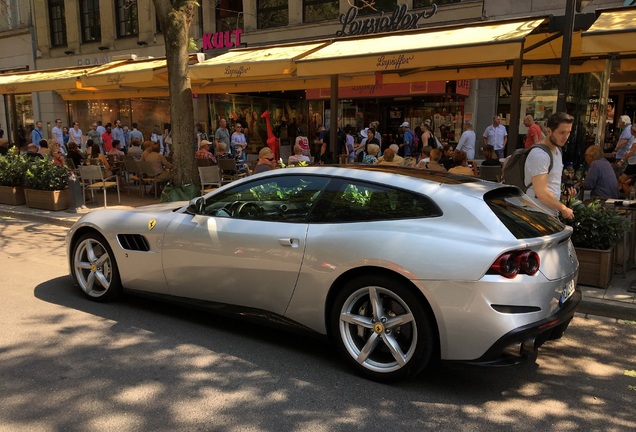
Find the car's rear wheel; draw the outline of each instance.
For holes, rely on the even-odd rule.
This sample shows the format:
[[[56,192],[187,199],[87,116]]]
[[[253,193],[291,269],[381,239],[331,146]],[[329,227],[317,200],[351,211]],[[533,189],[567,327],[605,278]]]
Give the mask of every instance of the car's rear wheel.
[[[111,249],[105,239],[97,233],[87,233],[77,241],[73,250],[73,256],[72,269],[74,278],[82,290],[89,298],[99,301],[104,301],[113,299],[121,295],[122,287],[116,262]]]
[[[428,365],[434,352],[434,338],[428,314],[418,298],[403,284],[385,277],[364,276],[353,280],[346,285],[336,298],[332,309],[331,332],[339,350],[361,374],[377,381],[394,381],[419,373]]]

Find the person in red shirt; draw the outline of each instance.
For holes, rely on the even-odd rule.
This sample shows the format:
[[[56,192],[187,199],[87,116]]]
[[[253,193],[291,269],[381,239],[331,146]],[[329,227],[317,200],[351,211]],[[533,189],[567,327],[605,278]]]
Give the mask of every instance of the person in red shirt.
[[[112,142],[113,140],[111,130],[111,125],[109,122],[105,127],[105,131],[102,135],[102,141],[103,151],[105,154],[109,153],[112,148]]]
[[[524,117],[523,122],[526,127],[528,127],[528,132],[527,132],[524,146],[526,149],[531,147],[533,145],[539,143],[542,139],[542,133],[541,129],[538,124],[535,123],[533,118],[530,114]]]

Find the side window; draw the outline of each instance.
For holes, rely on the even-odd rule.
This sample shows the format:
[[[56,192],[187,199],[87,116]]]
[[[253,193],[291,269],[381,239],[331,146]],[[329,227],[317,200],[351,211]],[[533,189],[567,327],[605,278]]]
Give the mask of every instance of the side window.
[[[374,184],[337,179],[333,181],[328,190],[321,197],[312,216],[312,222],[340,223],[384,220],[435,217],[441,216],[442,212],[436,204],[427,197],[407,191]]]
[[[209,197],[205,204],[205,214],[217,217],[283,222],[306,222],[307,216],[312,206],[330,181],[328,177],[293,175],[281,175],[243,184],[233,188],[220,195]]]

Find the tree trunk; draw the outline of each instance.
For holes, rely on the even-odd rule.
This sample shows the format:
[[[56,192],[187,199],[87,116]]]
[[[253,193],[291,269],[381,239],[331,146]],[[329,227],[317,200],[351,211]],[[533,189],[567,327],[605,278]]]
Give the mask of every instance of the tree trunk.
[[[192,183],[198,184],[198,173],[194,153],[194,117],[191,84],[188,74],[189,55],[188,51],[189,43],[189,31],[197,5],[196,0],[153,0],[162,29],[164,35],[168,73],[170,105],[170,119],[172,135],[174,174],[174,186],[182,186]]]

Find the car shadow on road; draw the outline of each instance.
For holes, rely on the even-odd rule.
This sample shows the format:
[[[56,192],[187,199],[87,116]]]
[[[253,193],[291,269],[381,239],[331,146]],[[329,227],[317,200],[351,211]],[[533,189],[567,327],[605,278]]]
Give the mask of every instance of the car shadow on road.
[[[213,420],[213,430],[315,430],[313,426],[326,430],[394,430],[455,429],[522,430],[552,429],[556,426],[585,423],[593,428],[605,430],[633,425],[629,393],[609,390],[616,385],[607,374],[594,374],[583,384],[573,383],[586,366],[574,363],[585,355],[572,339],[565,338],[544,349],[539,361],[508,368],[453,368],[442,366],[408,381],[389,385],[372,382],[356,376],[323,338],[294,333],[238,319],[133,296],[111,303],[98,303],[86,299],[68,275],[42,283],[33,290],[37,299],[62,307],[23,325],[31,326],[52,325],[58,337],[31,348],[7,346],[2,355],[12,359],[0,365],[9,392],[20,395],[11,412],[20,412],[11,421],[45,422],[55,430],[91,428],[104,414],[100,409],[86,410],[87,406],[103,404],[114,418],[127,418],[139,430],[189,430]],[[34,387],[34,381],[65,397],[42,402]],[[33,370],[33,380],[18,379],[11,369]],[[609,405],[615,408],[609,418],[605,413]],[[573,404],[572,391],[580,392]],[[81,421],[72,413],[83,412]],[[594,362],[589,353],[584,361]],[[563,368],[567,361],[574,367]],[[598,396],[604,403],[595,403]]]

